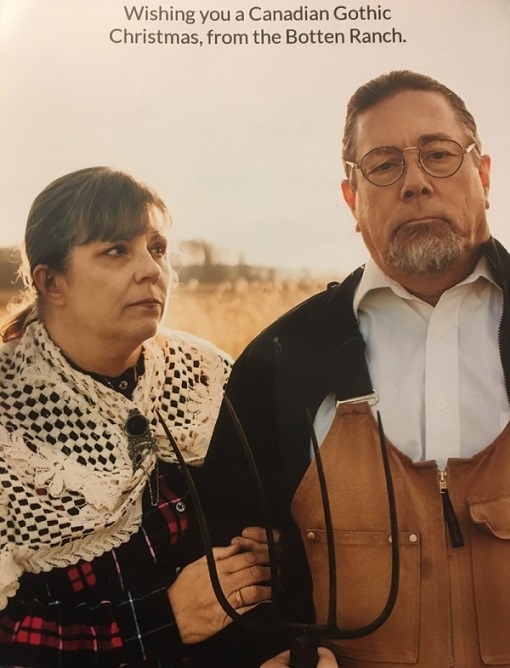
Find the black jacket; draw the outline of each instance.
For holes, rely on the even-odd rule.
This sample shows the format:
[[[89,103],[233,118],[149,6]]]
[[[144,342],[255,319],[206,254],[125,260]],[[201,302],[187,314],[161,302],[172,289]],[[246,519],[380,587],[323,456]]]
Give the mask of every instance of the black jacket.
[[[251,342],[235,364],[226,390],[242,425],[255,457],[270,509],[272,524],[283,530],[284,557],[282,572],[288,614],[307,618],[311,613],[309,576],[300,539],[290,515],[290,502],[310,462],[310,431],[306,416],[307,409],[313,417],[324,398],[333,392],[340,400],[369,394],[372,390],[364,353],[365,348],[353,310],[353,296],[364,269],[359,268],[341,283],[330,284],[327,290],[314,296],[281,317]],[[214,542],[226,542],[247,524],[260,524],[263,520],[244,454],[227,408],[223,404],[199,483],[199,489],[208,514]],[[510,254],[496,241],[491,239],[481,247],[504,293],[504,307],[500,330],[500,352],[505,378],[510,378]],[[399,351],[389,351],[397,360]]]

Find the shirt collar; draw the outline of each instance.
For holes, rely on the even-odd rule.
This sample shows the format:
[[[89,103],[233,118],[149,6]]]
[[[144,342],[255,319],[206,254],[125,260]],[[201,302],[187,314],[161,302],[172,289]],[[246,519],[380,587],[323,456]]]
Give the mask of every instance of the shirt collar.
[[[403,299],[418,299],[397,282],[386,275],[370,256],[367,262],[361,279],[356,291],[353,302],[353,308],[357,318],[359,308],[361,303],[368,293],[380,289],[389,289],[397,296]],[[494,279],[490,270],[488,261],[483,255],[476,266],[472,273],[457,285],[462,285],[474,282],[480,278],[487,280],[500,290],[501,289]]]

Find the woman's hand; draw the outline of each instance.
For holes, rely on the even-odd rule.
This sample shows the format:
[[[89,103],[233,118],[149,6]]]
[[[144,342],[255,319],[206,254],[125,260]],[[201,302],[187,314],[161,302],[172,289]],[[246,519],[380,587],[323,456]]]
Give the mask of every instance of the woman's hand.
[[[239,545],[243,550],[247,551],[256,549],[267,546],[267,537],[265,529],[257,526],[252,526],[250,527],[246,527],[242,532],[241,536],[237,536],[232,539],[231,544]],[[280,540],[280,533],[277,529],[273,529],[273,536],[277,547]]]
[[[179,630],[183,642],[188,644],[202,641],[218,632],[232,621],[219,604],[213,590],[205,556],[184,568],[168,590],[168,595]],[[223,591],[230,604],[240,614],[244,614],[258,603],[271,600],[271,589],[269,585],[259,583],[268,582],[270,578],[270,570],[268,566],[268,550],[265,544],[249,538],[251,545],[249,549],[238,543],[225,547],[217,547],[213,549],[219,580]]]
[[[319,646],[318,651],[319,660],[317,664],[317,668],[338,668],[339,665],[331,651]],[[267,661],[260,668],[286,668],[290,667],[290,651],[288,650]]]

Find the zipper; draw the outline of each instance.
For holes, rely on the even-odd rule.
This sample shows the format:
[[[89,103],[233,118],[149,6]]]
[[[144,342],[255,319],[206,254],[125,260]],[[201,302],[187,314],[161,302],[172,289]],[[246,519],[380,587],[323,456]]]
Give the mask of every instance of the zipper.
[[[438,472],[439,480],[439,487],[443,505],[443,514],[453,548],[461,545],[455,545],[454,540],[459,538],[463,542],[461,531],[451,501],[448,490],[447,479],[447,471],[440,468]],[[454,668],[454,646],[452,622],[452,611],[451,590],[449,596],[450,623],[449,626],[449,652],[448,656],[449,662],[449,668]]]
[[[439,469],[439,485],[443,507],[443,514],[452,546],[452,547],[457,548],[465,546],[460,525],[457,518],[448,490],[447,481],[447,470]]]
[[[449,668],[454,668],[454,650],[453,635],[452,630],[450,624],[449,641]],[[450,611],[451,609],[451,603],[450,605]]]

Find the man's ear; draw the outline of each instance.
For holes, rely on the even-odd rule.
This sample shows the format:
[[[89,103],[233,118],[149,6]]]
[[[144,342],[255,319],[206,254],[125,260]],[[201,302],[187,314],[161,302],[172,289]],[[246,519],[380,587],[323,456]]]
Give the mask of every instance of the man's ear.
[[[63,288],[62,276],[53,271],[46,265],[36,265],[33,271],[32,276],[35,285],[39,294],[47,301],[56,305],[62,305],[65,301],[65,293],[62,288]]]
[[[487,155],[483,155],[481,158],[481,162],[479,168],[479,172],[480,178],[483,188],[485,199],[485,207],[487,210],[490,206],[488,196],[489,198],[490,182],[490,176],[491,158]]]
[[[342,191],[344,199],[351,211],[355,219],[357,220],[356,207],[356,192],[352,187],[348,179],[342,181],[341,186]],[[360,232],[359,224],[356,224],[356,232]]]
[[[344,179],[341,184],[342,193],[345,201],[353,214],[355,216],[356,204],[356,194],[351,185],[348,179]]]

